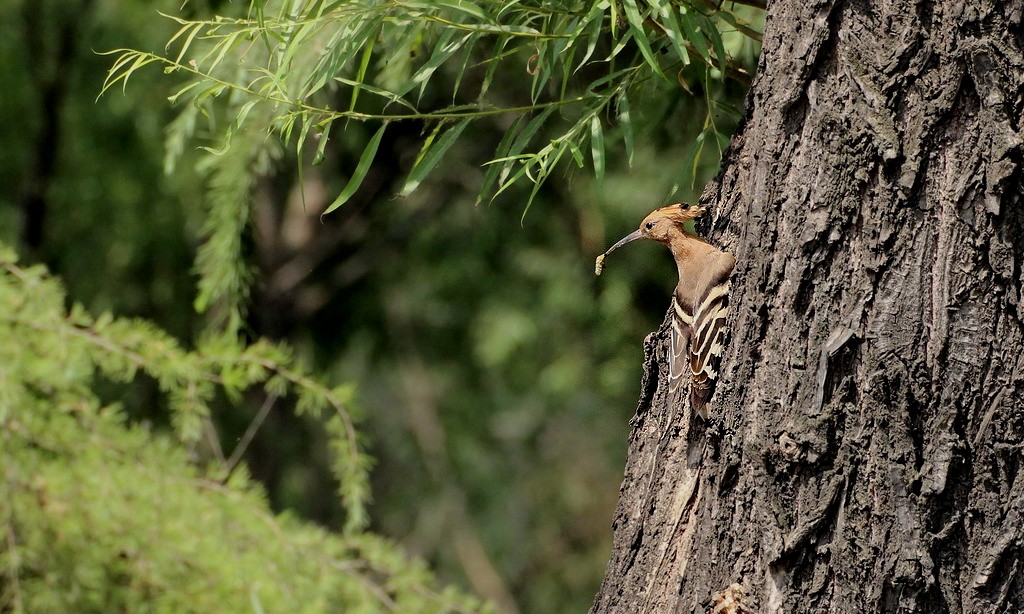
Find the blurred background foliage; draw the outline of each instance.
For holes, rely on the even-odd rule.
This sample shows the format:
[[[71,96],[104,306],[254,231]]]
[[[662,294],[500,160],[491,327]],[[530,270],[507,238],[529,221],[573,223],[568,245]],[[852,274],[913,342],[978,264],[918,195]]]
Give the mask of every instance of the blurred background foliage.
[[[352,384],[372,467],[370,527],[426,560],[443,581],[455,583],[511,612],[583,611],[590,606],[610,550],[610,526],[640,374],[642,338],[661,321],[676,274],[668,253],[651,243],[617,253],[600,279],[593,277],[593,258],[661,203],[690,199],[717,167],[720,151],[735,128],[758,50],[759,9],[734,3],[610,2],[265,2],[102,0],[0,0],[3,95],[0,99],[0,241],[61,277],[71,299],[93,312],[145,318],[191,349],[212,338],[280,341],[324,380]],[[192,462],[224,461],[248,431],[244,471],[262,485],[271,508],[340,531],[350,520],[332,473],[331,431],[316,414],[289,411],[295,400],[256,389],[212,396],[208,426],[214,438],[190,446]],[[97,402],[116,402],[132,423],[159,433],[175,421],[156,376],[96,379]],[[113,62],[108,91],[97,101],[103,79]],[[111,49],[133,49],[125,55],[97,55]]]

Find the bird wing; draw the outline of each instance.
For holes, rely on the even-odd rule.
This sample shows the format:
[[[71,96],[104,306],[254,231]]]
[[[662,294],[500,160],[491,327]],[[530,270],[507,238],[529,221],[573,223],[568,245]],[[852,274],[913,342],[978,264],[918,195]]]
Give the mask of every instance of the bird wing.
[[[688,346],[692,334],[694,319],[689,307],[684,305],[677,294],[673,294],[672,301],[673,314],[670,332],[669,383],[669,393],[672,397],[682,381],[682,376],[686,372],[689,359]]]
[[[703,418],[707,418],[707,403],[713,392],[723,351],[729,305],[728,294],[729,288],[728,277],[732,267],[730,266],[712,279],[697,306],[693,326],[692,340],[690,344],[689,358],[692,381],[690,389],[691,405]]]

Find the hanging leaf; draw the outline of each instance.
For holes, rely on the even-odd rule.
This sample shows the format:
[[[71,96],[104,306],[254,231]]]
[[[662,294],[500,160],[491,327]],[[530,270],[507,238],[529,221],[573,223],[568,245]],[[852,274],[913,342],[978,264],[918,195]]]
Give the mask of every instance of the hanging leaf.
[[[355,170],[351,178],[342,191],[327,209],[321,214],[321,218],[335,210],[347,202],[359,187],[366,175],[372,163],[387,125],[385,122],[377,131],[370,140],[362,154]]]
[[[588,16],[587,21],[589,28],[586,51],[583,58],[573,72],[577,72],[581,68],[589,61],[595,50],[601,34],[604,17],[604,8],[595,3]]]
[[[669,39],[674,50],[681,63],[685,66],[689,64],[689,55],[685,48],[684,43],[686,38],[680,26],[674,6],[666,0],[655,0],[651,3],[656,7],[660,20],[660,24],[664,30],[665,35]]]
[[[635,0],[625,0],[623,4],[630,29],[633,33],[633,37],[647,63],[660,78],[667,80],[648,41],[646,34],[643,28],[643,20],[640,14]]]
[[[686,7],[681,7],[679,13],[682,26],[686,39],[691,42],[704,61],[710,65],[712,60],[708,52],[708,44],[704,36],[698,28],[692,15],[690,15]]]
[[[629,100],[626,92],[622,91],[617,100],[618,121],[621,127],[627,155],[627,163],[631,168],[633,164],[635,145],[632,118],[630,112]]]
[[[401,196],[408,196],[420,185],[423,180],[434,168],[459,137],[471,120],[466,118],[444,133],[435,146],[431,147],[431,142],[436,132],[428,139],[420,153],[400,193]]]
[[[695,139],[691,146],[683,165],[684,169],[689,172],[689,189],[694,189],[698,170],[707,136],[711,131],[706,127]]]
[[[365,81],[369,61],[372,56],[374,45],[376,37],[368,38],[368,44],[364,47],[355,81],[360,84]],[[351,94],[349,109],[350,112],[355,110],[360,88],[354,87]]]
[[[321,124],[321,131],[317,134],[318,142],[317,149],[314,157],[313,164],[315,166],[320,165],[323,161],[325,157],[325,149],[328,142],[331,128],[333,124],[333,120],[327,120]]]
[[[705,17],[701,17],[701,29],[707,32],[707,36],[710,40],[718,60],[716,68],[720,71],[721,75],[725,75],[728,61],[728,57],[725,51],[724,44],[720,33],[716,27]]]
[[[603,182],[605,171],[605,151],[603,131],[599,117],[595,114],[591,119],[590,126],[592,157],[596,177],[599,184]]]
[[[475,205],[479,205],[494,184],[503,166],[495,160],[488,164],[482,185],[478,193]],[[519,124],[522,122],[524,116],[519,116],[506,131],[495,152],[496,158],[500,159],[508,154],[513,141],[517,133]]]

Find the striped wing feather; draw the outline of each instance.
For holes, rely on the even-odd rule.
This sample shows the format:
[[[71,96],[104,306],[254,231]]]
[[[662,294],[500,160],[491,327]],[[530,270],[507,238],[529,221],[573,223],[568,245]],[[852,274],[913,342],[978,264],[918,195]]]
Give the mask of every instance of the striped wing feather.
[[[692,315],[681,303],[674,294],[672,300],[673,317],[670,333],[669,390],[669,395],[673,397],[683,378],[683,374],[688,371],[689,355],[688,349],[694,320]]]
[[[697,307],[694,322],[689,354],[689,365],[692,376],[692,381],[690,389],[691,405],[703,418],[707,418],[707,404],[713,392],[724,347],[725,327],[729,309],[728,300],[728,279],[722,279],[716,284],[710,286]]]

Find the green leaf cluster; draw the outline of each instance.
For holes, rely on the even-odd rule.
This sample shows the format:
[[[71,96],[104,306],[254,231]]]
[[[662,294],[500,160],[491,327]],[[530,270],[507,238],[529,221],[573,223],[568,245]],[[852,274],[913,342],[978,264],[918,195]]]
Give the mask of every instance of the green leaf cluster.
[[[136,611],[173,612],[247,611],[460,612],[484,610],[480,602],[449,590],[439,590],[423,564],[407,557],[395,546],[366,532],[367,460],[357,444],[348,388],[328,388],[296,366],[285,347],[264,342],[243,345],[220,336],[187,350],[150,322],[106,316],[93,317],[76,304],[66,309],[62,286],[39,266],[21,267],[10,249],[2,248],[0,255],[0,455],[4,460],[0,489],[0,610],[19,612],[69,611],[80,612]],[[334,438],[335,466],[348,519],[348,530],[337,535],[270,511],[262,491],[247,477],[244,467],[232,468],[203,452],[210,402],[216,391],[233,399],[257,386],[275,397],[294,398],[296,411],[324,414]],[[103,403],[94,391],[97,378],[128,381],[144,375],[158,382],[174,421],[176,439],[127,422],[118,404]]]
[[[352,199],[366,177],[390,123],[417,122],[425,136],[399,193],[407,197],[433,172],[472,122],[500,117],[506,133],[490,156],[477,162],[486,166],[476,201],[491,200],[523,182],[529,186],[522,214],[524,218],[544,183],[561,167],[591,168],[600,182],[606,174],[608,137],[620,139],[630,165],[634,159],[637,134],[663,129],[664,115],[633,113],[631,101],[677,96],[700,89],[707,106],[702,129],[692,143],[678,183],[692,186],[709,142],[719,157],[729,134],[715,119],[720,114],[739,115],[720,93],[725,79],[749,83],[747,68],[759,49],[759,1],[717,3],[710,0],[616,0],[552,2],[362,0],[353,2],[260,0],[251,3],[245,16],[216,16],[198,20],[168,15],[178,26],[164,54],[119,48],[102,90],[124,86],[140,69],[154,63],[185,80],[169,100],[184,107],[168,133],[166,169],[174,169],[188,142],[198,139],[208,157],[199,163],[209,182],[204,241],[195,264],[201,277],[196,307],[210,314],[212,327],[237,332],[242,328],[250,278],[241,237],[249,217],[247,200],[256,179],[293,147],[301,186],[309,154],[314,165],[323,162],[332,133],[361,121],[374,126],[343,186],[320,213],[330,213]]]
[[[355,2],[302,1],[298,2],[253,2],[246,16],[190,20],[171,16],[181,26],[168,43],[168,55],[120,48],[103,89],[125,85],[137,70],[154,62],[187,79],[170,101],[191,103],[185,114],[213,115],[211,101],[222,97],[229,101],[216,129],[222,145],[208,150],[216,155],[227,151],[235,134],[243,130],[277,134],[283,142],[294,144],[301,163],[308,138],[318,139],[314,161],[320,160],[334,124],[351,120],[381,122],[350,180],[326,211],[332,211],[347,201],[363,179],[388,121],[420,121],[432,126],[401,193],[410,194],[458,138],[467,122],[497,115],[515,118],[489,164],[496,165],[480,189],[481,198],[493,198],[524,178],[534,185],[526,207],[558,164],[569,158],[582,169],[586,164],[583,149],[589,141],[593,172],[602,177],[605,128],[618,127],[631,160],[634,143],[629,101],[652,87],[691,89],[690,82],[703,82],[710,107],[714,97],[710,82],[726,78],[750,82],[745,66],[757,51],[759,10],[733,2],[650,0],[550,2],[364,0]],[[522,96],[511,97],[491,89],[494,84],[524,71],[530,76]],[[565,125],[556,137],[540,143],[534,141],[539,129],[559,117]],[[438,106],[426,92],[439,81],[449,102]],[[718,135],[710,110],[706,128]]]

